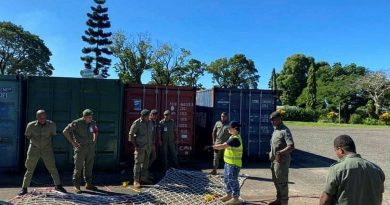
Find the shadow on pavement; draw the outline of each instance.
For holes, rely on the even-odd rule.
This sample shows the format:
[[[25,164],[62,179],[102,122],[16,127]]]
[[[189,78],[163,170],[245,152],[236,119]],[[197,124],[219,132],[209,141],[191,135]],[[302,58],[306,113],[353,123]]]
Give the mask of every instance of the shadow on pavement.
[[[294,150],[292,154],[292,162],[290,167],[293,168],[315,168],[328,167],[338,161],[336,161],[336,160],[308,152],[300,150]]]

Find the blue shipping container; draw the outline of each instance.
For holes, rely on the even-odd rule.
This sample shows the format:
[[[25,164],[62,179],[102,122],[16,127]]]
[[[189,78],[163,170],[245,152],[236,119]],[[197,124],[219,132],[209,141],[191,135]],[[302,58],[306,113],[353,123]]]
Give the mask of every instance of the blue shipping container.
[[[208,90],[198,91],[196,99],[197,106],[196,133],[202,133],[197,135],[200,144],[204,144],[211,143],[211,134],[213,126],[220,118],[220,114],[223,112],[228,112],[230,122],[233,120],[241,122],[242,126],[241,131],[241,135],[243,139],[245,156],[250,157],[258,157],[262,158],[266,157],[266,153],[270,151],[270,140],[273,132],[273,128],[269,120],[269,116],[276,108],[276,93],[270,90],[240,89],[232,89],[215,88]]]
[[[21,113],[20,109],[21,101],[21,81],[15,76],[0,76],[0,152],[2,156],[0,163],[0,170],[17,170],[19,167],[20,134],[20,123]]]

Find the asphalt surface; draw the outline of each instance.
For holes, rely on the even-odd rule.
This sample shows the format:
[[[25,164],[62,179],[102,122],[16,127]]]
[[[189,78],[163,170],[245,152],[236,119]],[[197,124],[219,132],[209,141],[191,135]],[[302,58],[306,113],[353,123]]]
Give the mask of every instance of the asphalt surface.
[[[340,134],[347,134],[351,135],[355,142],[357,147],[357,152],[367,159],[375,163],[381,167],[387,176],[390,176],[390,154],[388,150],[390,146],[390,128],[385,127],[368,129],[366,128],[322,128],[300,127],[290,127],[294,137],[296,149],[293,153],[289,179],[290,201],[290,205],[302,205],[317,204],[324,185],[325,179],[329,166],[337,160],[333,148],[333,139]],[[241,196],[250,204],[266,204],[275,198],[275,192],[269,168],[270,164],[266,161],[254,160],[248,163],[245,163],[245,167],[241,170],[241,174],[246,174],[248,177],[241,189]],[[111,173],[103,172],[96,172],[96,185],[104,192],[109,192],[135,194],[131,189],[121,187],[122,181],[131,181],[130,171],[129,167],[124,166],[122,173],[115,172]],[[0,173],[0,200],[7,201],[13,198],[20,189],[22,181],[23,173],[15,173]],[[29,190],[39,187],[50,187],[52,183],[51,179],[48,173],[44,172],[35,174],[33,179],[32,186]],[[211,165],[211,160],[195,160],[190,163],[182,165],[184,169],[197,170],[209,173]],[[61,178],[68,191],[72,192],[71,183],[71,173],[61,173]],[[386,180],[383,205],[390,205],[390,180]],[[162,177],[162,173],[156,172],[156,180]],[[219,169],[219,173],[223,174],[223,169]]]

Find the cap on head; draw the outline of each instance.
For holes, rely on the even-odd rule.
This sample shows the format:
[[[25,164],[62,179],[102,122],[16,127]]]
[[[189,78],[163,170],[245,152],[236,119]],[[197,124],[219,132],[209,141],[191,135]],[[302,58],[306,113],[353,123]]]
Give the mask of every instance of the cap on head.
[[[36,112],[36,116],[38,116],[38,115],[46,113],[45,110],[39,110]]]
[[[231,121],[228,126],[228,128],[237,128],[241,127],[241,124],[239,122],[235,121]]]
[[[150,114],[150,111],[147,109],[143,109],[141,112],[141,116],[146,116]]]
[[[151,114],[156,115],[158,114],[158,111],[156,109],[152,109],[154,110],[151,110]]]
[[[83,116],[92,116],[93,115],[93,111],[89,109],[86,109],[82,112]]]
[[[170,115],[171,114],[170,110],[165,110],[164,113],[164,115]]]
[[[271,113],[270,118],[271,120],[277,118],[281,118],[282,116],[279,112],[275,111]]]

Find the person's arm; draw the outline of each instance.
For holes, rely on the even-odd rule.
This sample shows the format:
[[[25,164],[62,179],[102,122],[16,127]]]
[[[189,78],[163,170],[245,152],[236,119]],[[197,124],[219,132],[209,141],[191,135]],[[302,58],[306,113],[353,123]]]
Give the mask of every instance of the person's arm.
[[[97,123],[94,123],[93,128],[93,142],[96,143],[97,142],[98,132],[98,128],[96,124]]]
[[[319,205],[331,205],[331,202],[333,198],[331,195],[325,192],[323,192],[320,197],[320,200]]]
[[[31,126],[32,128],[32,123],[29,123],[26,128],[25,132],[25,136],[29,139],[31,139],[32,135],[32,130]]]
[[[212,147],[217,150],[221,150],[225,149],[229,147],[239,147],[241,143],[240,142],[237,138],[229,138],[225,143],[221,144],[217,144]]]
[[[284,135],[284,138],[287,144],[287,145],[284,149],[280,150],[277,152],[276,153],[277,156],[278,154],[282,156],[288,154],[294,150],[295,148],[293,138],[291,133],[289,129],[287,129],[283,135]]]
[[[138,127],[139,127],[136,122],[132,122],[134,123],[132,124],[129,132],[129,136],[128,141],[133,143],[135,147],[136,149],[137,147],[136,141],[135,137],[136,139],[136,134],[138,131]]]
[[[77,123],[73,123],[73,122],[71,123],[66,127],[65,128],[63,131],[63,133],[66,139],[71,143],[73,147],[78,148],[80,147],[80,144],[74,140],[73,135],[72,137],[74,130],[75,132],[76,124]]]
[[[230,147],[226,142],[222,144],[216,144],[212,146],[214,148],[212,149],[218,150],[222,150],[227,148]]]

